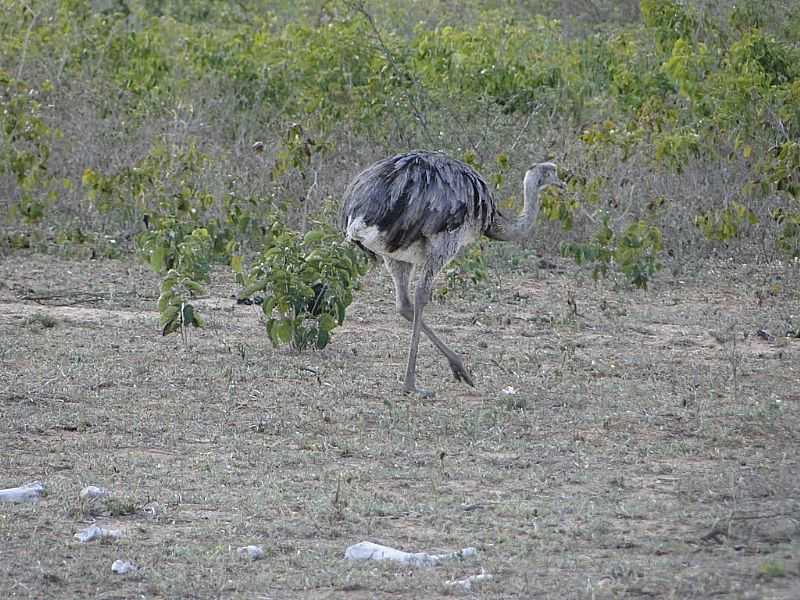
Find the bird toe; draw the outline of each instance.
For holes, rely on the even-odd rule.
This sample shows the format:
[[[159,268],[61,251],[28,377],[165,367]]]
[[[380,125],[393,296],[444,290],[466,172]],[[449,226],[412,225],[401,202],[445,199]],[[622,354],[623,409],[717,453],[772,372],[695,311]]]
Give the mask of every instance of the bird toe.
[[[451,369],[456,380],[467,384],[472,387],[475,387],[474,382],[472,378],[464,366],[462,362],[451,362],[450,365]]]
[[[420,398],[423,399],[431,398],[435,396],[435,392],[429,389],[420,387],[415,387],[412,389],[403,389],[404,394],[409,395],[415,395]]]

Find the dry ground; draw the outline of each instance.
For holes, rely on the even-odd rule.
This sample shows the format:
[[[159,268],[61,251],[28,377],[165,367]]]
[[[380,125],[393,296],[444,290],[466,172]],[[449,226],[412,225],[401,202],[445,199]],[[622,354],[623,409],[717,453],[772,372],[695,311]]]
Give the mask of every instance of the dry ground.
[[[270,347],[255,307],[234,306],[234,287],[222,277],[205,304],[208,328],[191,332],[187,347],[178,336],[161,338],[154,309],[157,279],[138,265],[112,261],[74,261],[20,253],[0,259],[0,489],[41,479],[48,493],[37,505],[0,504],[0,593],[7,598],[437,598],[457,594],[444,582],[485,571],[494,576],[472,593],[480,598],[800,598],[800,340],[783,336],[800,325],[798,266],[707,263],[673,274],[666,268],[646,294],[607,282],[596,284],[567,265],[542,264],[530,253],[512,266],[508,256],[497,254],[492,282],[430,306],[428,317],[475,371],[476,390],[450,381],[447,364],[423,341],[418,379],[438,393],[432,400],[407,399],[399,391],[409,333],[394,316],[390,280],[381,270],[372,271],[329,349],[300,355]],[[447,551],[475,545],[479,556],[429,569],[381,563],[353,564],[343,561],[344,548],[364,539],[411,551]],[[121,542],[79,544],[72,536],[91,523],[127,530]],[[88,505],[77,495],[89,483],[113,489],[114,500]],[[266,559],[249,563],[236,557],[237,546],[263,544]],[[114,575],[109,567],[117,557],[135,561],[142,569],[134,575]]]

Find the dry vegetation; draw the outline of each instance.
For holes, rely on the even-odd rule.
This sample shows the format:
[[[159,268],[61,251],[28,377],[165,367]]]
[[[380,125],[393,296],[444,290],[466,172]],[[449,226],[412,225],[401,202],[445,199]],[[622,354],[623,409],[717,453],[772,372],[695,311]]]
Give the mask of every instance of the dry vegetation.
[[[69,261],[34,255],[13,255],[0,264],[0,361],[0,488],[40,478],[48,493],[37,505],[0,505],[0,588],[8,598],[204,598],[376,597],[435,598],[454,594],[444,581],[486,571],[495,577],[473,593],[484,598],[576,597],[795,598],[800,590],[799,556],[798,340],[783,337],[797,308],[796,267],[710,262],[681,280],[661,275],[647,293],[589,281],[571,268],[522,253],[520,268],[505,268],[510,252],[496,247],[491,252],[498,268],[487,284],[430,310],[445,337],[467,353],[478,383],[476,390],[448,381],[450,371],[431,346],[423,345],[419,377],[438,391],[435,399],[423,402],[399,394],[407,329],[393,317],[390,278],[373,269],[333,344],[321,352],[298,354],[271,348],[254,307],[234,306],[232,283],[219,283],[204,304],[209,323],[182,344],[180,337],[160,338],[154,304],[155,278],[141,267],[118,261]],[[479,548],[478,557],[426,570],[382,563],[352,564],[342,560],[346,546],[366,539],[411,551]],[[123,528],[128,535],[120,542],[79,544],[72,536],[90,523]],[[112,489],[113,500],[87,505],[77,494],[88,483]],[[267,558],[253,563],[237,558],[237,546],[263,544]],[[118,557],[135,561],[142,569],[133,575],[115,576],[109,567]]]

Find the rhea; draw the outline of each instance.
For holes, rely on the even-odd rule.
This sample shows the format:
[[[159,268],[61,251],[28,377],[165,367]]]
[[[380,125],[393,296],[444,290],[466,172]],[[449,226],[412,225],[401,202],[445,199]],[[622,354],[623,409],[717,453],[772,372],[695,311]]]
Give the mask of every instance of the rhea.
[[[342,207],[341,222],[346,238],[382,257],[394,283],[397,312],[413,324],[403,387],[403,392],[429,396],[433,392],[416,386],[416,366],[420,333],[424,333],[447,360],[456,379],[474,387],[474,383],[460,356],[451,350],[423,320],[423,309],[430,300],[435,277],[463,248],[484,235],[495,240],[523,242],[530,238],[538,215],[540,190],[549,185],[562,186],[553,163],[545,162],[534,165],[525,173],[523,213],[513,220],[501,213],[488,185],[478,172],[465,163],[438,152],[414,151],[377,161],[357,175],[346,190]],[[411,278],[416,278],[413,304],[408,294]]]

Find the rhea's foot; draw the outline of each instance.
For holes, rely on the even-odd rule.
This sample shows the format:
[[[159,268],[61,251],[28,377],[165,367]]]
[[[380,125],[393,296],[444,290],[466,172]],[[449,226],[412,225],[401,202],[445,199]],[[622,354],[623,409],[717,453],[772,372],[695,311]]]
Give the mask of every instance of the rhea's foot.
[[[449,359],[449,365],[456,380],[463,382],[474,388],[475,386],[472,378],[464,366],[460,358]]]

